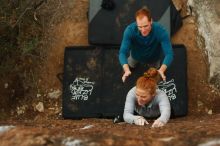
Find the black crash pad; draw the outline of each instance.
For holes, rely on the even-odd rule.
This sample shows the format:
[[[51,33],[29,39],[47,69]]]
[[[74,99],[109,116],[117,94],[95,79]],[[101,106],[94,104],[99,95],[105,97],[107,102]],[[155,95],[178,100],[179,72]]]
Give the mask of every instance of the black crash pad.
[[[119,47],[109,46],[80,46],[76,47],[69,47],[65,48],[64,63],[63,90],[63,104],[62,102],[63,117],[72,119],[87,118],[112,118],[123,113],[124,105],[127,93],[135,84],[136,79],[147,69],[146,66],[140,64],[133,71],[132,76],[128,78],[126,82],[122,84],[121,78],[123,71],[118,59],[118,52]],[[165,91],[171,101],[172,113],[172,117],[184,116],[187,114],[188,108],[186,65],[186,48],[182,45],[174,45],[173,47],[175,56],[172,64],[169,68],[166,74],[167,76],[167,82],[160,82],[159,88]]]
[[[114,8],[110,10],[105,8],[101,7],[103,0],[90,0],[89,3],[89,10],[88,14],[89,20],[88,35],[89,43],[98,45],[101,44],[119,45],[121,42],[124,30],[126,26],[135,20],[135,12],[142,7],[147,6],[151,11],[152,16],[153,20],[161,23],[167,30],[170,35],[172,35],[182,26],[182,21],[179,13],[176,9],[171,0],[129,0],[131,1],[125,0],[111,0],[114,4]]]

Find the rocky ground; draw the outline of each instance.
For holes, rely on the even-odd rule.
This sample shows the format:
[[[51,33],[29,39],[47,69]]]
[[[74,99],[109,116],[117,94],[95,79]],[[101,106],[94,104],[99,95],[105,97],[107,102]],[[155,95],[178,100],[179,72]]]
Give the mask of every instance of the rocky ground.
[[[62,86],[56,75],[62,71],[63,67],[63,55],[65,46],[88,45],[88,22],[86,13],[88,9],[88,0],[78,0],[68,1],[61,0],[54,4],[49,6],[56,8],[49,22],[50,26],[45,31],[44,45],[47,57],[39,72],[39,77],[38,82],[39,88],[45,89],[39,98],[44,106],[44,111],[26,111],[25,117],[21,115],[14,118],[0,121],[0,146],[12,146],[16,145],[27,146],[36,146],[40,145],[55,146],[102,145],[153,145],[158,146],[165,145],[170,145],[185,146],[189,145],[210,146],[220,145],[220,108],[219,91],[214,88],[208,83],[207,76],[207,69],[206,58],[203,52],[202,48],[198,48],[196,41],[197,37],[196,16],[190,16],[184,19],[182,28],[178,31],[172,39],[173,44],[184,44],[187,49],[187,65],[189,105],[189,111],[188,116],[180,118],[172,119],[164,128],[150,128],[151,124],[143,127],[136,126],[123,123],[113,124],[112,119],[96,119],[66,120],[62,119],[61,112],[61,98],[50,99],[46,96],[49,92],[56,91],[62,91]],[[188,15],[187,11],[186,0],[174,0],[175,4],[178,9],[182,8],[181,15],[184,16]],[[49,105],[45,103],[49,101]]]
[[[4,133],[1,125],[0,136],[0,146],[11,146],[15,145],[28,146],[39,146],[43,145],[50,146],[82,146],[80,145],[96,146],[103,145],[110,146],[114,145],[119,146],[147,146],[145,145],[154,146],[166,146],[170,145],[181,146],[215,146],[220,145],[220,114],[215,115],[199,116],[190,116],[182,118],[171,119],[169,123],[165,127],[159,128],[151,128],[152,121],[148,121],[151,123],[143,127],[141,126],[137,126],[124,123],[113,124],[112,120],[106,119],[94,119],[72,120],[53,120],[47,121],[43,120],[34,122],[35,121],[9,121],[1,122],[0,124],[10,126],[12,127],[3,127],[6,128],[11,129]]]

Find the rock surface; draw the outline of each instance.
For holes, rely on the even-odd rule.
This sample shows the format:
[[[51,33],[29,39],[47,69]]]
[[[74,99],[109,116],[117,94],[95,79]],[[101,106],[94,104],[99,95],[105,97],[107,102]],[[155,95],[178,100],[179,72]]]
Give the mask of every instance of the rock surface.
[[[209,73],[209,78],[210,82],[214,84],[219,90],[220,88],[220,38],[220,1],[218,0],[209,0],[211,1],[203,0],[188,0],[188,4],[191,8],[197,19],[198,25],[198,32],[200,36],[198,38],[198,43],[200,47],[201,48],[205,50],[206,55],[208,59]]]

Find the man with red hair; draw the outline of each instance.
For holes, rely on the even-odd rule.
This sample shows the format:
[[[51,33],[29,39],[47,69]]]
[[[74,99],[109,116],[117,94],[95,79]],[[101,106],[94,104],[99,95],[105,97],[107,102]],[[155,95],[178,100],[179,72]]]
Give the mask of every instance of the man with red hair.
[[[159,73],[163,80],[166,80],[165,72],[167,68],[171,63],[173,59],[173,52],[171,42],[168,33],[162,25],[161,25],[157,22],[153,22],[150,12],[147,8],[142,8],[136,12],[135,19],[136,17],[136,22],[134,22],[127,26],[124,32],[124,33],[119,53],[119,59],[120,63],[123,67],[124,73],[122,77],[122,81],[125,82],[126,78],[131,75],[131,71],[130,68],[135,68],[135,67],[138,62],[146,64],[150,67],[155,67],[157,68]],[[161,61],[162,56],[164,56],[162,63],[160,63]]]

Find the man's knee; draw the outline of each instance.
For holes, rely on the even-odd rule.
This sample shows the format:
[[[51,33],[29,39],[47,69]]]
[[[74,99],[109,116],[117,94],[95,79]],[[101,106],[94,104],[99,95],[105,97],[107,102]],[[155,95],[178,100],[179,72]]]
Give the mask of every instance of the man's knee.
[[[149,68],[152,67],[159,69],[161,65],[161,61],[159,60],[157,61],[156,61],[152,63],[148,63],[147,65]]]
[[[137,63],[139,62],[137,61],[131,57],[131,54],[128,58],[128,64],[131,68],[135,68]]]

